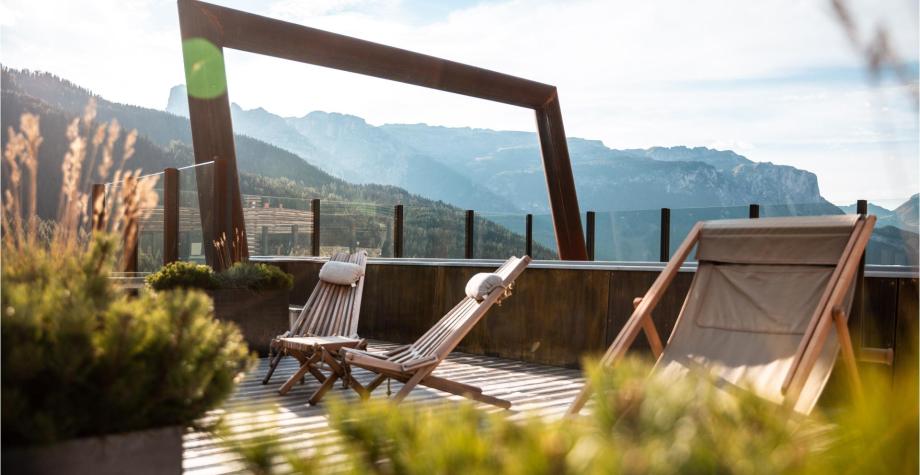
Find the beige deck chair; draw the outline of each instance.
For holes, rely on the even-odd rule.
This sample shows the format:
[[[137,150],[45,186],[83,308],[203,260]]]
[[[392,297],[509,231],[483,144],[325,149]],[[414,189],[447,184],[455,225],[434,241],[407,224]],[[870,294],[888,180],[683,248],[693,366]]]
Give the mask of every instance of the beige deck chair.
[[[367,255],[364,250],[353,254],[338,253],[329,260],[354,263],[361,267],[362,274],[354,286],[334,284],[320,280],[311,294],[298,317],[289,330],[274,339],[271,348],[274,354],[270,356],[270,367],[261,384],[267,384],[282,358],[286,356],[293,356],[301,363],[301,368],[283,384],[279,391],[283,395],[309,371],[321,383],[327,384],[328,379],[317,366],[323,361],[322,348],[326,348],[330,356],[334,356],[343,347],[357,347],[360,343],[357,332],[364,283]]]
[[[603,364],[613,365],[624,355],[642,328],[658,361],[653,371],[675,378],[695,368],[703,369],[729,388],[740,387],[803,414],[808,414],[816,403],[832,371],[838,352],[842,351],[847,374],[858,399],[862,395],[847,326],[847,315],[852,302],[859,264],[875,222],[875,216],[841,216],[747,219],[701,222],[696,225],[644,297],[634,300],[635,311],[605,354]],[[683,307],[664,349],[652,321],[651,313],[693,247],[698,244],[698,267]],[[585,387],[569,408],[569,414],[577,414],[586,402],[591,388]]]
[[[494,289],[480,301],[467,296],[445,315],[416,342],[385,353],[373,353],[360,350],[344,349],[344,364],[348,372],[354,367],[359,367],[379,374],[366,388],[350,377],[352,388],[365,398],[388,377],[403,382],[403,386],[393,399],[397,402],[402,401],[417,384],[506,408],[511,406],[510,402],[483,394],[480,388],[444,379],[431,374],[448,355],[483,317],[493,305],[510,296],[515,279],[522,273],[531,260],[527,255],[521,258],[512,257],[494,272],[502,277],[502,286]],[[319,393],[309,402],[316,405],[323,395]]]

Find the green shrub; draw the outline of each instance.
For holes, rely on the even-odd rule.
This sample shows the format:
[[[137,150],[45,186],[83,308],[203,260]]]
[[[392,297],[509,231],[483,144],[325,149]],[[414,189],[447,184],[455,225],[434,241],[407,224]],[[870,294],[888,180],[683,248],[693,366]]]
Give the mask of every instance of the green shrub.
[[[160,270],[147,276],[145,280],[148,285],[155,290],[167,290],[179,288],[194,289],[202,289],[207,290],[217,288],[219,284],[212,269],[206,265],[182,261],[176,261],[163,266]]]
[[[236,326],[213,319],[210,298],[197,291],[157,292],[130,298],[116,289],[107,277],[112,268],[113,239],[96,238],[87,251],[63,256],[36,246],[18,248],[4,247],[2,271],[2,328],[0,332],[2,360],[1,391],[3,445],[35,445],[73,438],[173,425],[188,425],[229,396],[238,377],[253,362]]]
[[[256,291],[271,290],[289,290],[293,285],[293,276],[283,271],[278,267],[262,263],[244,262],[238,262],[216,276],[220,288],[245,289]]]
[[[254,291],[281,290],[289,290],[293,285],[293,276],[283,271],[278,267],[262,263],[244,262],[235,263],[229,269],[216,274],[208,265],[179,261],[168,264],[156,272],[146,277],[147,284],[154,290],[166,290],[178,288],[217,289],[246,289]]]

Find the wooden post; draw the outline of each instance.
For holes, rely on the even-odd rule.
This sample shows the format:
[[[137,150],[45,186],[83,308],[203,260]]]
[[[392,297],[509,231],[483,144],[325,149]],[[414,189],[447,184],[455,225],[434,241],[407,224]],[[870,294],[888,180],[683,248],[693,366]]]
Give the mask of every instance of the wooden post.
[[[311,199],[312,224],[311,253],[314,256],[320,256],[320,199]]]
[[[473,259],[474,253],[474,222],[475,217],[474,210],[466,210],[466,227],[465,250],[465,259]]]
[[[660,262],[667,262],[670,258],[670,208],[661,208],[660,248],[660,256],[659,258]]]
[[[759,204],[750,204],[749,207],[749,218],[752,219],[756,219],[760,217],[760,208]]]
[[[105,228],[105,184],[93,184],[91,190],[92,216],[92,231],[103,231]]]
[[[533,214],[527,214],[525,218],[525,255],[532,257],[533,233]]]
[[[397,204],[394,208],[394,225],[393,256],[396,258],[403,258],[403,245],[404,233],[403,229],[404,221],[404,210],[403,205]]]
[[[588,211],[586,214],[586,246],[588,261],[595,261],[595,211]]]
[[[163,265],[179,260],[179,194],[180,190],[179,177],[179,171],[175,168],[166,168],[164,171],[163,204]]]
[[[269,231],[268,226],[262,226],[261,228],[260,251],[262,255],[268,255],[269,237]]]

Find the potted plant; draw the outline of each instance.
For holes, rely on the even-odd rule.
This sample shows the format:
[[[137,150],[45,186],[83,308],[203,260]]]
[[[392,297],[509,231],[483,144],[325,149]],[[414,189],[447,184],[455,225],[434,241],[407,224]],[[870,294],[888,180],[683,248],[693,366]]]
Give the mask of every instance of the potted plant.
[[[293,276],[272,265],[250,262],[237,262],[221,273],[215,273],[209,266],[184,262],[173,262],[147,277],[147,283],[153,290],[165,290],[179,288],[195,288],[205,290],[213,299],[214,312],[219,319],[236,323],[252,349],[263,355],[267,354],[272,339],[289,327],[288,292],[293,284]]]
[[[87,251],[64,255],[36,246],[4,246],[4,258],[0,280],[2,287],[2,366],[3,470],[12,473],[181,473],[183,430],[230,395],[238,377],[252,361],[237,326],[214,320],[209,297],[196,289],[143,294],[136,298],[119,291],[108,277],[115,247],[113,238],[97,237]]]

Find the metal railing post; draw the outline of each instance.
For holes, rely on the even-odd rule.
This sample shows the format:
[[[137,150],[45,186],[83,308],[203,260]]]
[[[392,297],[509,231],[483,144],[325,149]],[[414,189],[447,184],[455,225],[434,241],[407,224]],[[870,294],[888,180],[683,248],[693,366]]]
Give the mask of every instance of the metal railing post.
[[[588,211],[586,214],[586,244],[588,259],[590,262],[595,260],[595,211]]]
[[[320,199],[312,199],[311,202],[312,224],[311,253],[314,256],[320,256]]]
[[[533,235],[533,214],[527,214],[525,218],[525,255],[532,257]]]
[[[404,232],[404,209],[402,204],[397,204],[394,208],[394,225],[393,248],[393,256],[396,258],[403,258]]]
[[[474,224],[475,214],[473,210],[466,210],[466,226],[465,249],[465,259],[473,259],[474,253]]]
[[[180,190],[179,177],[179,171],[175,168],[168,168],[164,169],[163,196],[163,264],[165,265],[179,260],[179,194]]]
[[[660,219],[661,223],[660,228],[660,249],[659,262],[668,262],[670,258],[670,208],[661,208],[660,215]]]

